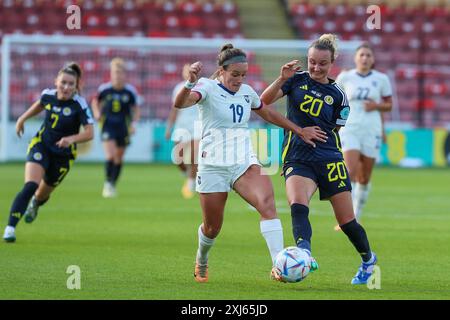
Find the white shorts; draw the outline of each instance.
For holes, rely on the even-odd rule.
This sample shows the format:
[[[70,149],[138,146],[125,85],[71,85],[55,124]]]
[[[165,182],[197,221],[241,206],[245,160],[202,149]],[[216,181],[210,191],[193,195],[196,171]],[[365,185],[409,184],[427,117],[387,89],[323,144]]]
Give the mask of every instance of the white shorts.
[[[247,170],[252,165],[257,165],[261,166],[256,156],[250,157],[250,161],[243,164],[237,164],[229,166],[199,165],[197,174],[196,185],[196,191],[200,193],[230,192],[234,184]]]
[[[353,130],[345,130],[343,127],[339,132],[341,140],[342,149],[344,152],[352,150],[356,150],[365,156],[371,158],[377,159],[379,155],[381,147],[382,141],[381,134],[367,133],[357,133]]]

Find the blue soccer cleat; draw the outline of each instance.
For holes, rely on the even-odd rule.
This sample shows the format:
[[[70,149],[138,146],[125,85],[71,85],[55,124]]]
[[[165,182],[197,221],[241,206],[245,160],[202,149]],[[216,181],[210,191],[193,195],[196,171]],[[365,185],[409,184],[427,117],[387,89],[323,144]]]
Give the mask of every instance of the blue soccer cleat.
[[[314,272],[314,271],[318,270],[319,266],[315,259],[316,258],[313,258],[310,251],[306,249],[303,249],[306,251],[310,258],[310,272]]]
[[[370,277],[373,273],[374,267],[375,266],[377,262],[377,258],[376,254],[372,252],[373,258],[373,262],[369,263],[366,263],[362,262],[356,274],[353,278],[351,282],[351,284],[357,285],[362,284],[366,284]]]

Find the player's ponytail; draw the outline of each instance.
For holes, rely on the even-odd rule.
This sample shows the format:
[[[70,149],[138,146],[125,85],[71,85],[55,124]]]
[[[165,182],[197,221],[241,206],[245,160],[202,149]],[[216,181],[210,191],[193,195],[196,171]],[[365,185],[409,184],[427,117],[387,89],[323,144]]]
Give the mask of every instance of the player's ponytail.
[[[338,39],[336,35],[332,34],[323,34],[319,39],[315,41],[311,44],[310,48],[314,48],[320,50],[327,50],[331,52],[331,62],[334,62],[338,55],[337,48],[337,41]]]
[[[230,43],[229,43],[222,46],[219,53],[217,58],[217,62],[219,69],[214,72],[210,79],[216,79],[219,75],[221,68],[226,70],[229,64],[247,62],[246,53],[240,49],[236,48]]]
[[[62,73],[70,74],[76,78],[76,89],[79,94],[81,91],[81,83],[82,71],[80,66],[75,62],[70,62],[64,66],[58,73],[58,76]]]

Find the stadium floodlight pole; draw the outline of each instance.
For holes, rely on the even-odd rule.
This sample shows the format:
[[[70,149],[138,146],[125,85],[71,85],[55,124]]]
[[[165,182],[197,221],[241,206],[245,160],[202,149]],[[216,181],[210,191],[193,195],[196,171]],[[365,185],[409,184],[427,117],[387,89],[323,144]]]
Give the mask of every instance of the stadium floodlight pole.
[[[0,161],[3,162],[7,160],[8,137],[9,117],[9,108],[8,104],[9,98],[9,82],[10,58],[10,40],[8,36],[3,36],[2,53],[2,57],[1,64],[2,68],[1,77],[2,84],[1,93],[1,123],[0,138],[1,136],[0,145]]]

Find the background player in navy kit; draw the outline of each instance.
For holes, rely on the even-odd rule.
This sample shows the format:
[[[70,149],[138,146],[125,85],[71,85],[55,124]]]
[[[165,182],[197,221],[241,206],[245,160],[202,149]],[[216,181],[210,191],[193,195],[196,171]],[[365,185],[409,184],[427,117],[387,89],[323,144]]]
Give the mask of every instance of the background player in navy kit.
[[[25,213],[25,219],[29,224],[36,218],[39,206],[43,205],[48,200],[50,195],[66,176],[76,156],[77,143],[93,139],[93,120],[86,100],[78,94],[81,75],[81,68],[75,63],[71,63],[59,71],[55,81],[56,89],[47,89],[43,91],[39,100],[32,104],[30,108],[17,120],[16,131],[19,137],[23,134],[25,121],[46,109],[45,119],[39,131],[29,144],[27,154],[27,161],[25,167],[25,184],[14,200],[10,212],[9,221],[3,236],[5,241],[12,242],[16,241],[15,228],[21,218]],[[84,126],[84,131],[80,132],[80,125]]]
[[[333,80],[328,78],[328,74],[336,57],[336,37],[330,34],[322,36],[311,45],[308,51],[308,72],[300,70],[297,59],[282,66],[280,77],[276,80],[263,92],[261,99],[266,104],[270,104],[287,94],[288,99],[287,114],[289,119],[300,127],[313,126],[319,126],[327,135],[327,142],[319,142],[314,146],[308,145],[301,139],[290,132],[285,132],[282,157],[284,162],[283,169],[286,182],[287,197],[291,208],[292,221],[294,238],[298,247],[311,251],[311,243],[312,229],[308,218],[310,199],[319,187],[321,200],[330,200],[337,220],[342,229],[360,254],[363,261],[356,275],[352,280],[352,284],[365,284],[373,271],[373,267],[376,262],[376,255],[371,252],[366,233],[362,226],[356,221],[352,206],[351,193],[351,184],[340,147],[339,137],[337,131],[339,127],[345,125],[350,110],[346,96]]]
[[[125,62],[120,58],[114,58],[111,62],[111,82],[103,84],[98,88],[98,96],[93,99],[92,103],[94,118],[101,123],[102,130],[101,137],[106,158],[105,169],[106,180],[104,184],[103,193],[103,197],[116,197],[116,184],[120,174],[126,147],[130,143],[129,139],[129,135],[134,133],[135,129],[134,126],[139,120],[140,114],[138,106],[138,97],[136,89],[131,85],[126,83]]]

